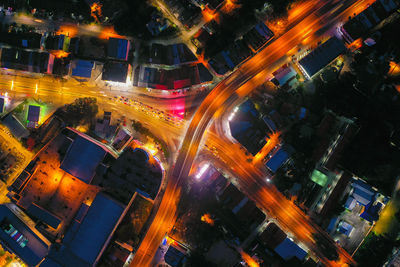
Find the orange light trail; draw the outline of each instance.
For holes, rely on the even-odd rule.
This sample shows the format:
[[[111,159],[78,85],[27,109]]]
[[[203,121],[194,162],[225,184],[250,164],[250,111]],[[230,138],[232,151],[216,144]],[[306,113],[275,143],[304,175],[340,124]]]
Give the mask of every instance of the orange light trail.
[[[57,32],[56,33],[57,35],[61,35],[62,34],[71,37],[75,37],[78,31],[78,30],[77,26],[73,25],[61,25]]]
[[[116,32],[113,26],[107,26],[109,27],[104,27],[99,36],[100,39],[118,38],[125,38],[125,36],[120,35],[117,33]]]
[[[210,214],[208,213],[204,214],[201,218],[201,222],[202,221],[212,226],[214,226],[214,220],[212,219]]]
[[[96,2],[94,2],[90,7],[91,11],[91,15],[95,20],[98,24],[99,23],[99,19],[102,15],[102,9],[101,11],[102,5],[103,4]]]
[[[231,13],[236,9],[241,7],[241,5],[237,3],[235,3],[235,0],[226,0],[224,4],[221,8],[221,11],[226,14],[230,14]]]
[[[351,50],[352,51],[358,50],[358,49],[362,47],[363,43],[362,39],[360,38],[358,39],[357,39],[350,44],[346,46],[348,47],[347,48]]]
[[[209,22],[214,19],[216,19],[217,15],[215,12],[206,7],[203,11],[202,9],[202,14],[205,22]]]
[[[69,56],[67,55],[71,54],[62,50],[53,50],[55,51],[51,51],[51,55],[52,54],[57,58],[64,58]]]
[[[388,74],[391,76],[396,76],[400,74],[400,68],[399,64],[395,63],[397,62],[392,61],[391,60],[389,64],[390,68]]]
[[[259,267],[259,264],[248,254],[242,250],[238,251],[240,252],[242,258],[246,263],[249,267]]]

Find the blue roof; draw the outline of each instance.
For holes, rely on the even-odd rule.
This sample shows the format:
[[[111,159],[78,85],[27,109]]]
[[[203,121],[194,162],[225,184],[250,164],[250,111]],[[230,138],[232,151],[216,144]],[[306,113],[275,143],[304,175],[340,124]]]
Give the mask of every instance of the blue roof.
[[[330,221],[329,226],[328,224],[327,231],[328,233],[331,232],[334,228],[336,224],[338,217],[333,217]]]
[[[288,152],[282,147],[267,161],[266,165],[271,171],[275,173],[286,161],[289,157],[289,152]]]
[[[6,126],[8,127],[12,134],[18,138],[27,137],[29,134],[29,132],[16,117],[12,114],[8,114],[3,120],[2,123]]]
[[[72,76],[84,77],[85,78],[90,78],[94,64],[92,61],[82,60],[77,60],[76,63],[75,68],[72,69]]]
[[[4,105],[5,101],[4,98],[0,97],[0,113],[4,112]]]
[[[376,205],[372,205],[372,203],[368,204],[365,208],[364,212],[360,215],[360,217],[370,222],[373,222],[378,220],[379,218],[379,213],[382,207],[382,205],[379,201]]]
[[[285,260],[289,260],[293,257],[299,258],[297,259],[302,260],[306,257],[307,253],[306,251],[305,251],[292,241],[288,238],[287,237],[284,241],[275,248],[275,252]]]
[[[69,248],[71,252],[86,262],[92,264],[94,263],[105,245],[108,238],[116,226],[118,221],[124,210],[124,206],[108,196],[102,193],[98,193],[95,198],[89,210],[72,239],[66,244]]]
[[[355,207],[356,201],[351,195],[347,200],[344,206],[346,207],[344,208],[351,210]]]
[[[275,132],[277,129],[276,124],[268,117],[264,116],[263,119],[264,121],[270,129],[270,130]]]
[[[345,52],[346,48],[342,42],[342,41],[334,37],[333,37],[315,49],[310,53],[299,61],[299,63],[303,68],[306,73],[311,77],[318,72],[332,61],[341,54]]]
[[[4,205],[0,205],[0,223],[3,222],[5,226],[12,225],[18,232],[13,237],[4,230],[0,228],[0,238],[2,242],[29,266],[35,266],[48,254],[50,242],[44,239],[42,239],[36,234],[19,218],[12,212],[10,208],[16,209],[16,212],[22,212],[13,204],[8,204]],[[28,241],[25,247],[21,247],[21,245],[14,238],[17,238],[21,237],[21,233]],[[5,218],[7,222],[4,220]]]
[[[374,196],[375,195],[368,192],[366,192],[358,188],[354,188],[354,190],[352,194],[353,198],[357,200],[357,202],[358,202],[363,205],[368,205],[372,200]]]
[[[28,121],[33,122],[38,122],[39,120],[40,110],[40,106],[29,105],[28,116]]]
[[[228,66],[229,67],[233,69],[235,66],[235,64],[234,64],[229,56],[230,52],[229,54],[229,51],[222,51],[221,53],[226,62]]]
[[[164,259],[166,263],[173,267],[175,267],[180,266],[185,256],[185,254],[179,250],[172,246],[171,245],[164,256]]]
[[[342,221],[339,225],[339,230],[338,228],[339,232],[340,232],[346,235],[347,236],[349,236],[353,228],[353,226],[348,223],[344,221]]]
[[[52,259],[51,258],[47,258],[38,266],[43,267],[63,267],[63,266]]]
[[[95,171],[99,163],[102,161],[106,154],[105,150],[96,144],[78,135],[69,148],[65,157],[61,164],[60,168],[86,183],[90,183],[95,173]]]
[[[114,58],[120,59],[127,60],[128,56],[129,48],[129,41],[125,39],[113,38],[109,38],[108,45],[108,56]]]
[[[57,228],[61,222],[61,219],[59,218],[55,215],[46,210],[34,203],[32,203],[29,207],[27,211],[27,213],[28,213],[47,224],[55,229],[57,229]]]

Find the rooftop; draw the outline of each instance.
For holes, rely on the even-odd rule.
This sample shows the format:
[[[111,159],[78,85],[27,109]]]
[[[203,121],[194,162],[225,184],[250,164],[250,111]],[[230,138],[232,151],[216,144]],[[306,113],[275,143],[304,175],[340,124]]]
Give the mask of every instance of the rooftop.
[[[36,266],[48,253],[50,242],[34,229],[28,226],[22,218],[27,217],[20,209],[13,204],[0,205],[0,238],[2,243],[17,255],[29,266]]]
[[[95,173],[97,167],[104,158],[107,153],[104,149],[95,143],[81,136],[77,136],[69,148],[65,157],[61,164],[60,168],[70,174],[86,183],[90,183]]]
[[[308,77],[310,78],[331,62],[341,54],[345,52],[346,48],[340,39],[335,38],[337,37],[332,37],[327,41],[319,46],[303,58],[299,60],[299,64]]]
[[[128,55],[130,48],[130,41],[125,39],[117,38],[109,38],[108,42],[107,53],[108,57],[123,60],[128,60]]]

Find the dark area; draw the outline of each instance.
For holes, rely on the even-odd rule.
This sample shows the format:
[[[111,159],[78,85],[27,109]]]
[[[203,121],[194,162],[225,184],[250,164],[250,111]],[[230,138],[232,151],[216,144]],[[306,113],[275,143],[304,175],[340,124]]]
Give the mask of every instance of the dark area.
[[[115,26],[115,30],[122,35],[126,35],[138,37],[145,39],[152,37],[150,33],[147,29],[146,24],[151,20],[151,16],[153,12],[157,11],[155,7],[149,5],[147,1],[137,0],[101,0],[102,6],[103,16],[109,17],[111,22]]]
[[[254,13],[255,9],[261,9],[266,2],[263,0],[254,0],[250,1],[244,0],[236,1],[241,7],[237,9],[232,13],[222,16],[220,20],[220,23],[215,25],[216,29],[214,30],[219,34],[212,34],[206,43],[205,56],[208,58],[213,56],[234,42],[240,32],[250,25],[255,24],[257,20]],[[287,13],[287,8],[294,0],[274,0],[269,2],[273,8],[273,13],[271,18],[284,17]]]

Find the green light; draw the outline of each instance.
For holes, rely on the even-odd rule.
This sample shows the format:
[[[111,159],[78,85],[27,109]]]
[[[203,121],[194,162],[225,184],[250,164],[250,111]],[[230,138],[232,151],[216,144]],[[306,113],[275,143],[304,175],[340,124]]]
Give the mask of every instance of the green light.
[[[318,170],[315,169],[312,174],[311,176],[311,180],[316,183],[323,187],[325,186],[328,181],[328,176]]]

